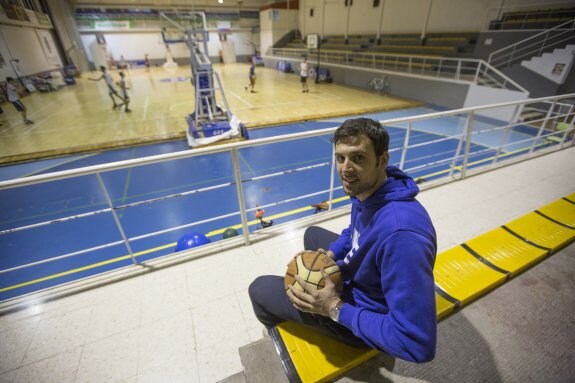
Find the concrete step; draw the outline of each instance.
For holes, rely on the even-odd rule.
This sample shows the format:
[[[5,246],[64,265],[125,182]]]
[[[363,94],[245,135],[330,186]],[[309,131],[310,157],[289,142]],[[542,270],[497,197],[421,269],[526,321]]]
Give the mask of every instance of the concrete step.
[[[242,347],[239,350],[240,358],[244,367],[243,376],[244,380],[230,380],[233,379],[242,379],[237,374],[233,375],[220,383],[289,383],[287,376],[284,370],[272,340],[269,336],[262,339]]]

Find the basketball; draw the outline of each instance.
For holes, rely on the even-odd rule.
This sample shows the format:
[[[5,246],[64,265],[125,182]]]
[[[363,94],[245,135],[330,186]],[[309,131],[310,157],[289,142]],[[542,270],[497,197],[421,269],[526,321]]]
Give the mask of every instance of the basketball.
[[[184,235],[178,240],[175,251],[177,252],[188,249],[201,246],[207,244],[211,242],[211,240],[201,233],[197,232],[191,232]]]
[[[324,287],[325,281],[321,273],[322,267],[340,291],[343,282],[341,278],[341,273],[335,261],[326,254],[314,251],[305,251],[292,259],[288,265],[286,274],[284,278],[284,286],[287,292],[289,285],[293,285],[296,290],[303,291],[303,287],[295,281],[295,276],[297,275],[319,290]]]
[[[227,228],[223,233],[222,235],[223,239],[231,238],[237,236],[239,234],[237,230],[233,228]]]

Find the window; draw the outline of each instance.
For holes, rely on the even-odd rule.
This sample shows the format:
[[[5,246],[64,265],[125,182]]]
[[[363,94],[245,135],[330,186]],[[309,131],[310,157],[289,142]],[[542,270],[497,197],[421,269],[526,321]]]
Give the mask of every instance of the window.
[[[373,7],[375,8],[380,6],[380,0],[373,0]]]
[[[310,8],[310,12],[309,13],[310,17],[313,17],[314,15],[314,8]]]

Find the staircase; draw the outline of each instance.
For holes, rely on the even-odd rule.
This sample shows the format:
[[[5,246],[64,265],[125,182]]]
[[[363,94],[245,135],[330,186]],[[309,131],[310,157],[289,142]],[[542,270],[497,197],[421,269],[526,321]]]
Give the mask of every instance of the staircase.
[[[505,67],[509,67],[513,64],[540,54],[551,51],[556,48],[562,48],[569,44],[575,44],[575,18],[530,37],[495,51],[490,54],[487,62],[494,67],[500,69]]]
[[[543,54],[539,56],[535,56],[528,60],[522,61],[521,65],[528,69],[545,77],[552,81],[561,84],[564,82],[567,74],[572,67],[575,53],[575,44],[570,44],[563,48],[557,48],[552,52]]]

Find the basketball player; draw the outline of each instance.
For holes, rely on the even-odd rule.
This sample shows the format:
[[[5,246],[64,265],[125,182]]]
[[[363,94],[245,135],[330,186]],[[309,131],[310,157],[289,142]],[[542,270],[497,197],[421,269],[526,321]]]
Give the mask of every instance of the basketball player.
[[[11,102],[18,112],[20,112],[22,116],[24,124],[33,124],[33,122],[27,118],[27,109],[20,99],[20,94],[18,89],[18,85],[12,77],[6,77],[6,86],[5,88],[8,101]]]
[[[246,92],[249,89],[247,88],[251,88],[251,93],[255,93],[254,87],[255,87],[256,78],[255,69],[255,65],[252,60],[249,72],[249,81],[250,81],[249,85],[245,87]]]
[[[302,92],[304,93],[308,93],[309,91],[307,84],[307,80],[309,72],[309,65],[307,61],[307,57],[304,57],[302,62],[300,64],[300,79],[302,86]]]
[[[146,69],[147,72],[149,72],[150,66],[149,54],[147,53],[146,53],[144,58],[144,62]]]
[[[249,286],[249,293],[256,317],[269,329],[284,321],[293,321],[314,327],[317,331],[353,346],[373,348],[404,360],[420,363],[432,360],[435,356],[437,332],[433,269],[436,253],[436,235],[432,222],[425,209],[415,198],[419,190],[413,179],[396,167],[388,165],[389,135],[379,122],[370,119],[360,118],[345,121],[335,132],[334,137],[336,167],[345,192],[350,196],[352,204],[350,225],[339,235],[319,227],[309,227],[304,234],[304,249],[324,252],[334,259],[341,270],[344,281],[343,289],[339,292],[324,271],[325,287],[317,291],[297,276],[298,283],[304,287],[304,291],[296,291],[291,285],[286,294],[282,276],[260,276]]]
[[[88,78],[89,80],[94,81],[99,81],[104,79],[108,87],[110,97],[113,102],[113,109],[117,108],[126,101],[119,95],[114,86],[114,82],[112,77],[106,70],[105,66],[100,66],[99,70],[103,73],[100,77],[96,78]],[[123,103],[118,104],[115,97],[119,98]]]
[[[119,108],[121,108],[121,106],[125,106],[125,112],[129,113],[132,111],[129,109],[129,105],[130,99],[127,90],[129,89],[126,84],[125,80],[125,76],[124,72],[119,72],[119,75],[121,79],[118,83],[119,89],[120,87],[121,97],[123,98],[124,102],[120,104],[119,103]]]

